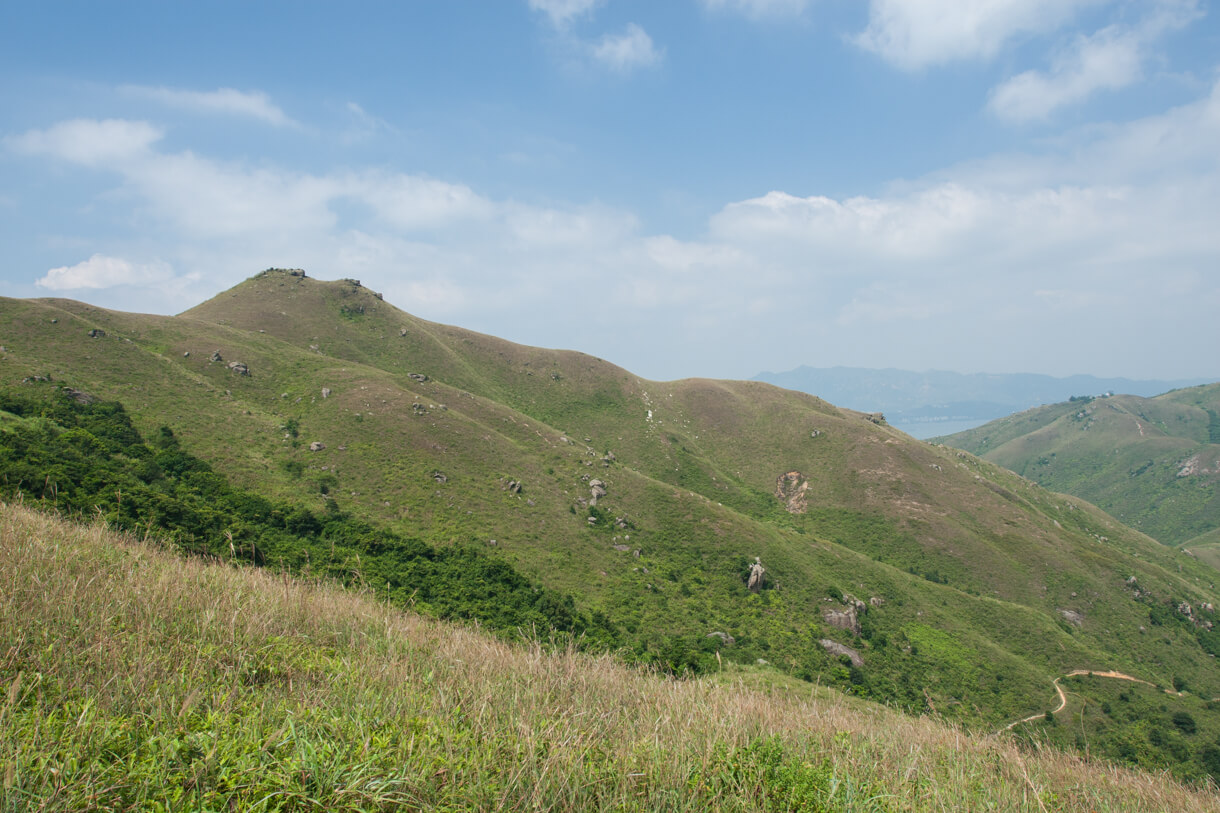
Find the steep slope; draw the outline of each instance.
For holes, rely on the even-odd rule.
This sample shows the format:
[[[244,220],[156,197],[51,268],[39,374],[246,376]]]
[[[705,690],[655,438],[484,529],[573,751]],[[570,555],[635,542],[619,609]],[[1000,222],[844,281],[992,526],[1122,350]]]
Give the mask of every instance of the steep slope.
[[[1175,545],[1220,528],[1220,393],[1220,383],[1173,391],[1154,398],[1121,395],[1094,399],[1083,398],[1023,412],[969,431],[939,439],[949,445],[972,452],[1054,490],[1069,493],[1095,503],[1119,519],[1167,544]]]
[[[923,444],[854,412],[758,382],[651,382],[581,353],[530,348],[411,317],[353,281],[321,282],[285,271],[268,271],[176,318],[122,314],[62,300],[4,301],[0,309],[0,386],[39,374],[127,405],[145,435],[170,425],[186,447],[240,485],[321,508],[333,504],[437,544],[474,541],[554,589],[578,596],[584,609],[602,611],[640,646],[671,662],[705,668],[720,658],[774,667],[915,710],[997,725],[1044,707],[1052,678],[1078,668],[1117,669],[1166,685],[1178,678],[1202,696],[1220,694],[1212,657],[1220,648],[1211,624],[1215,575],[1206,565],[1129,530],[1084,502],[1052,494],[968,454]],[[766,570],[760,590],[747,586],[756,556]]]
[[[576,653],[543,653],[533,644],[511,646],[471,629],[441,624],[328,585],[284,580],[279,574],[191,561],[100,528],[69,525],[18,506],[0,504],[0,638],[10,644],[0,659],[0,763],[6,766],[0,809],[55,811],[159,809],[474,810],[511,809],[662,811],[725,810],[751,811],[1132,810],[1214,811],[1215,795],[1157,774],[1121,770],[988,736],[972,739],[933,720],[916,720],[791,680],[751,689],[758,672],[732,669],[702,680],[675,682]]]

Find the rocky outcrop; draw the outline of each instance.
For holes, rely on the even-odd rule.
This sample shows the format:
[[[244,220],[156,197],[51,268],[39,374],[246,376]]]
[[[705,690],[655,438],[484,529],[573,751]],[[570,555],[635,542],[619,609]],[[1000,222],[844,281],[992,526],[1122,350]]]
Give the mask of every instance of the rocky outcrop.
[[[848,631],[857,636],[860,635],[861,630],[858,613],[854,606],[850,606],[843,610],[839,610],[828,608],[823,611],[823,620],[827,625]]]
[[[858,651],[852,648],[829,639],[820,639],[819,643],[827,652],[834,656],[845,656],[849,658],[851,665],[858,668],[864,665],[863,659]]]
[[[778,476],[776,483],[775,496],[784,504],[789,513],[798,514],[805,513],[807,505],[807,495],[809,484],[806,478],[798,471],[790,471]]]
[[[249,376],[248,366],[244,363],[239,361],[233,361],[228,364],[228,369],[235,374],[242,376]]]
[[[735,639],[729,634],[722,631],[715,631],[704,636],[707,638],[717,638],[723,646],[728,647],[735,645]]]
[[[747,582],[747,588],[752,592],[757,593],[763,588],[766,570],[761,564],[760,560],[757,556],[754,563],[751,567]]]
[[[601,479],[594,479],[589,482],[591,496],[590,505],[595,506],[600,498],[606,496],[607,492],[606,485]]]
[[[1068,622],[1076,626],[1082,626],[1085,619],[1084,615],[1077,611],[1069,609],[1060,609],[1059,612]]]
[[[86,405],[95,403],[98,399],[92,395],[71,387],[63,387],[62,392],[69,397],[78,403]]]

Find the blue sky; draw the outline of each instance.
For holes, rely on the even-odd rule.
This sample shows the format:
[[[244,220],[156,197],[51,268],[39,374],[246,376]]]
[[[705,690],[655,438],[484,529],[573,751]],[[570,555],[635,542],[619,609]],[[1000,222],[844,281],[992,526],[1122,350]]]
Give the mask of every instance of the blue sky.
[[[318,278],[356,277],[414,315],[537,345],[583,350],[650,378],[739,377],[806,364],[1163,378],[1220,377],[1220,24],[1204,0],[530,0],[328,3],[298,2],[7,3],[0,10],[0,296],[59,296],[126,310],[177,313],[270,266],[302,267]]]

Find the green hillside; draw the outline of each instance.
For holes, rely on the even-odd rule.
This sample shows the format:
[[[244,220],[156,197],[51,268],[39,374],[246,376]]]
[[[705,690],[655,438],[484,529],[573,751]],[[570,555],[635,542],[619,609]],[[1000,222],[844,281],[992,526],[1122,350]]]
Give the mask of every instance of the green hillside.
[[[0,811],[243,810],[393,810],[856,811],[1010,810],[1015,811],[1214,811],[1215,794],[1156,774],[1123,770],[1041,749],[1026,749],[1002,736],[970,737],[932,720],[914,719],[796,681],[760,681],[756,670],[730,668],[701,680],[675,681],[626,668],[608,656],[542,652],[535,643],[508,645],[467,628],[440,624],[324,583],[287,580],[270,571],[205,564],[93,526],[69,525],[16,505],[0,504],[0,635],[7,645],[0,657]]]
[[[968,451],[1010,469],[1054,491],[1068,493],[1090,501],[1131,526],[1169,545],[1177,545],[1220,528],[1220,383],[1172,391],[1154,398],[1121,395],[1099,398],[1083,398],[1026,411],[968,431],[936,440]]]
[[[607,619],[630,650],[702,671],[723,663],[759,666],[904,708],[989,729],[1046,708],[1053,678],[1077,669],[1117,670],[1163,686],[1184,684],[1193,697],[1220,697],[1220,630],[1214,630],[1215,571],[1197,559],[1164,547],[1079,500],[1051,493],[973,455],[920,443],[863,415],[763,383],[696,380],[653,382],[581,353],[530,348],[411,317],[353,281],[322,282],[273,269],[175,318],[125,314],[62,300],[0,301],[0,387],[17,394],[62,386],[121,403],[144,438],[158,438],[166,426],[181,445],[237,487],[323,515],[343,514],[437,548],[473,547],[547,589],[572,598],[581,617]],[[1182,776],[1202,776],[1204,742],[1174,762]],[[410,589],[386,579],[365,584],[393,601]],[[1158,765],[1164,748],[1148,741],[1132,761]],[[750,589],[755,561],[766,571]],[[36,497],[51,497],[49,477]]]

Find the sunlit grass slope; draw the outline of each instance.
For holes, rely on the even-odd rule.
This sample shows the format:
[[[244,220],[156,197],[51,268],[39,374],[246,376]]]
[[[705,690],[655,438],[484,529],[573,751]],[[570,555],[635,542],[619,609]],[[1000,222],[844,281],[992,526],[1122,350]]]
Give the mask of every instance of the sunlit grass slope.
[[[1011,469],[1053,490],[1073,494],[1096,504],[1119,519],[1166,544],[1178,545],[1220,527],[1220,383],[1177,390],[1152,398],[1124,395],[1096,398],[1087,397],[1022,412],[939,440]]]
[[[1220,631],[1209,627],[1220,599],[1211,567],[1129,529],[1081,500],[1060,496],[965,452],[929,445],[813,397],[757,382],[698,381],[652,382],[582,353],[532,348],[412,317],[354,281],[327,282],[271,269],[176,318],[120,313],[64,300],[0,301],[0,385],[23,393],[65,385],[121,402],[144,437],[156,438],[162,425],[236,486],[323,513],[335,508],[434,546],[474,545],[548,588],[573,596],[581,613],[603,613],[635,648],[698,670],[764,661],[777,671],[920,713],[933,712],[986,730],[1045,708],[1051,679],[1074,669],[1120,670],[1161,685],[1183,680],[1200,696],[1220,696]],[[755,556],[767,570],[757,593],[746,586]],[[606,487],[596,506],[590,505],[594,479]],[[21,384],[31,376],[51,376],[51,383]]]
[[[970,737],[930,720],[909,718],[801,684],[751,690],[751,673],[731,671],[699,680],[677,681],[626,669],[610,657],[544,652],[538,645],[503,643],[473,630],[422,619],[330,585],[298,582],[269,572],[185,559],[153,546],[7,504],[0,509],[0,771],[0,810],[572,810],[1065,810],[1200,811],[1216,809],[1216,796],[1169,779],[1019,747],[1003,736]]]

